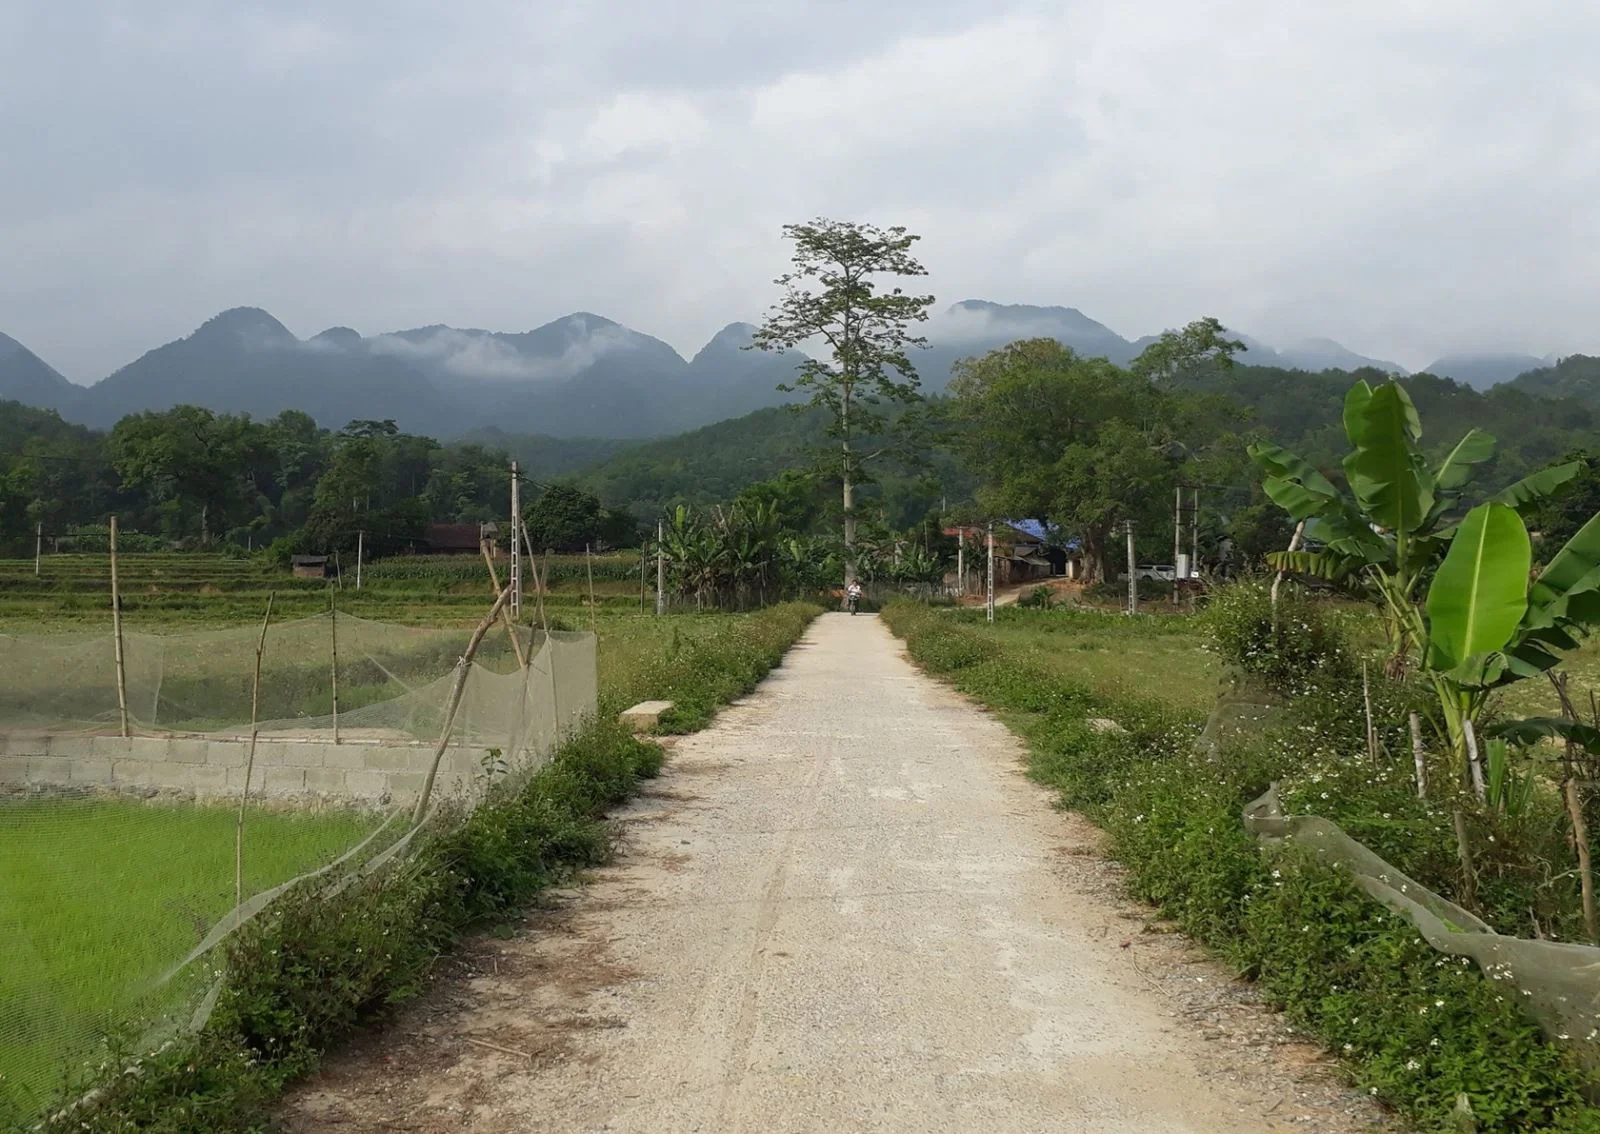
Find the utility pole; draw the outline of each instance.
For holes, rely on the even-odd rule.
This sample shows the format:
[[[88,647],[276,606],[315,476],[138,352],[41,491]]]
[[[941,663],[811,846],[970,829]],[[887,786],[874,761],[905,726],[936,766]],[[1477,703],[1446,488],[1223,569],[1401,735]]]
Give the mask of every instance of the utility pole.
[[[1138,613],[1137,580],[1133,520],[1125,521],[1127,548],[1128,591],[1128,604],[1127,613],[1132,616]]]
[[[518,468],[516,460],[511,463],[511,559],[508,583],[511,591],[510,602],[513,620],[520,618],[522,591],[522,566],[521,545],[520,494]]]
[[[1198,579],[1199,575],[1198,540],[1199,489],[1196,485],[1193,490],[1190,520],[1191,524],[1191,551],[1190,568],[1191,576]]]
[[[993,525],[990,521],[987,530],[986,607],[986,621],[991,624],[995,621],[994,565],[994,542]]]
[[[964,558],[965,542],[965,527],[963,526],[958,529],[958,562],[957,566],[958,582],[958,589],[960,596],[964,597],[967,592]]]
[[[364,530],[358,530],[358,542],[356,572],[356,589],[360,591],[362,583],[362,564],[364,553]]]
[[[40,576],[42,555],[42,520],[36,525],[36,544],[35,573],[36,577]]]
[[[665,614],[664,571],[664,531],[663,522],[658,518],[657,561],[656,612],[658,616]]]
[[[1174,576],[1174,602],[1176,602],[1177,588],[1176,584],[1180,574],[1178,569],[1181,552],[1183,527],[1182,516],[1182,499],[1183,485],[1175,486],[1174,531],[1174,547],[1173,554]]]

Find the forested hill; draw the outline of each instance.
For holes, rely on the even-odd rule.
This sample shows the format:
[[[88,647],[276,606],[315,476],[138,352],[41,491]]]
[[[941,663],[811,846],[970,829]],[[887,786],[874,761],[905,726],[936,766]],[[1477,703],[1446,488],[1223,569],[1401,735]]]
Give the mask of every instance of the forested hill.
[[[1398,379],[1409,392],[1427,429],[1423,444],[1442,453],[1473,426],[1493,434],[1500,443],[1495,461],[1482,473],[1480,482],[1496,488],[1578,449],[1600,448],[1600,360],[1575,356],[1563,363],[1564,374],[1541,370],[1483,392],[1459,382],[1424,373]],[[1343,399],[1357,376],[1377,383],[1391,376],[1375,370],[1312,373],[1268,367],[1236,366],[1227,371],[1212,371],[1185,381],[1192,388],[1229,397],[1247,407],[1257,428],[1267,437],[1291,447],[1319,466],[1335,470],[1348,445],[1342,429]]]
[[[576,473],[578,481],[608,504],[648,517],[678,503],[703,504],[728,500],[744,486],[804,464],[827,442],[822,414],[770,408],[669,438],[635,444]],[[1600,359],[1567,359],[1564,383],[1542,378],[1554,397],[1528,387],[1545,371],[1486,392],[1425,373],[1399,379],[1410,392],[1427,427],[1424,443],[1444,450],[1472,427],[1484,429],[1500,440],[1498,456],[1482,473],[1482,484],[1505,484],[1574,450],[1600,447]],[[1312,461],[1335,472],[1348,446],[1341,427],[1344,397],[1357,377],[1383,382],[1392,376],[1379,370],[1307,372],[1280,368],[1241,365],[1182,380],[1186,387],[1232,399],[1247,409],[1250,430],[1295,448]],[[966,480],[940,461],[920,475],[950,479],[943,490],[955,500],[964,489]]]

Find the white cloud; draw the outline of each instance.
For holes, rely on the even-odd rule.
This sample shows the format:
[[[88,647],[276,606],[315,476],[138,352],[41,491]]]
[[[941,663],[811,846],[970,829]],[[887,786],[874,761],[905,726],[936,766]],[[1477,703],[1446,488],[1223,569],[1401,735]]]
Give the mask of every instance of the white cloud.
[[[381,328],[443,321],[517,330],[577,309],[596,310],[692,352],[724,322],[759,317],[785,260],[780,224],[824,214],[912,226],[942,303],[968,297],[1075,306],[1130,337],[1209,313],[1272,342],[1326,334],[1361,352],[1420,366],[1448,348],[1497,345],[1544,351],[1600,350],[1590,330],[1600,155],[1589,139],[1600,91],[1585,51],[1600,35],[1600,8],[1550,0],[1353,0],[1337,5],[1161,0],[827,3],[535,6],[485,0],[463,7],[238,3],[224,10],[186,0],[99,5],[88,0],[23,0],[0,50],[0,327],[79,379],[96,376],[230,304],[256,303],[303,330],[342,322]]]

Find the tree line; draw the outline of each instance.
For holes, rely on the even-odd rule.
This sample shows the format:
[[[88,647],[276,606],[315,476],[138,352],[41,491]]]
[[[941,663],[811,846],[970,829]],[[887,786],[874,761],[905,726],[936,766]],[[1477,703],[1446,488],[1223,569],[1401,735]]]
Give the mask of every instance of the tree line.
[[[793,269],[779,278],[782,296],[754,337],[754,350],[808,349],[793,386],[810,397],[797,411],[774,410],[627,450],[565,484],[525,484],[525,518],[535,547],[629,546],[653,536],[657,516],[677,528],[687,594],[742,603],[782,575],[792,587],[812,578],[935,576],[952,548],[942,532],[958,521],[1034,520],[1081,553],[1090,577],[1114,578],[1121,563],[1120,529],[1132,523],[1145,561],[1165,562],[1172,555],[1174,489],[1199,492],[1201,560],[1245,570],[1286,547],[1294,524],[1268,498],[1246,448],[1266,441],[1289,446],[1339,484],[1344,398],[1353,380],[1390,381],[1378,372],[1317,374],[1235,364],[1241,345],[1213,318],[1162,335],[1127,367],[1080,355],[1053,339],[1024,340],[958,363],[947,393],[925,399],[915,364],[932,296],[909,293],[899,284],[926,274],[905,229],[820,220],[784,229],[794,248]],[[390,421],[355,421],[333,431],[292,410],[265,421],[188,406],[127,416],[106,434],[66,424],[53,414],[8,404],[0,414],[0,539],[16,553],[40,526],[56,536],[100,528],[114,511],[125,529],[167,546],[271,548],[275,553],[352,551],[359,532],[375,556],[416,547],[431,523],[501,520],[509,508],[508,456],[500,447],[404,434]],[[1577,459],[1579,470],[1565,490],[1527,517],[1534,531],[1571,534],[1600,488],[1591,449],[1596,424],[1579,371],[1542,397],[1513,384],[1484,393],[1428,374],[1398,380],[1411,402],[1446,435],[1491,429],[1500,443],[1476,474],[1486,489],[1494,490],[1560,459]]]
[[[108,516],[115,513],[136,543],[204,549],[231,547],[263,549],[276,554],[352,552],[360,538],[373,556],[422,546],[430,524],[504,521],[509,510],[510,460],[503,451],[477,444],[450,444],[400,431],[391,420],[355,420],[338,430],[324,429],[305,413],[288,410],[265,422],[188,405],[126,416],[107,434],[68,424],[51,412],[0,402],[0,539],[15,552],[31,546],[38,531],[86,547],[103,539]],[[530,538],[537,547],[566,551],[592,544],[619,546],[637,541],[637,523],[573,486],[527,484],[524,489]]]

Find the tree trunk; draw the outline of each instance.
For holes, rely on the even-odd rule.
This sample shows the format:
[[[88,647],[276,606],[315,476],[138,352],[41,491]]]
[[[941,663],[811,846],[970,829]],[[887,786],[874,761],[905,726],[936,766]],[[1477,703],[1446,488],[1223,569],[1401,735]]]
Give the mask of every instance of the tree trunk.
[[[1102,581],[1106,578],[1105,537],[1103,530],[1096,528],[1085,528],[1083,536],[1083,559],[1085,571],[1084,583],[1091,584]]]
[[[849,427],[849,394],[847,389],[841,405],[841,422],[843,461],[841,469],[842,489],[845,587],[856,581],[855,530],[855,519],[853,510],[854,488]]]

